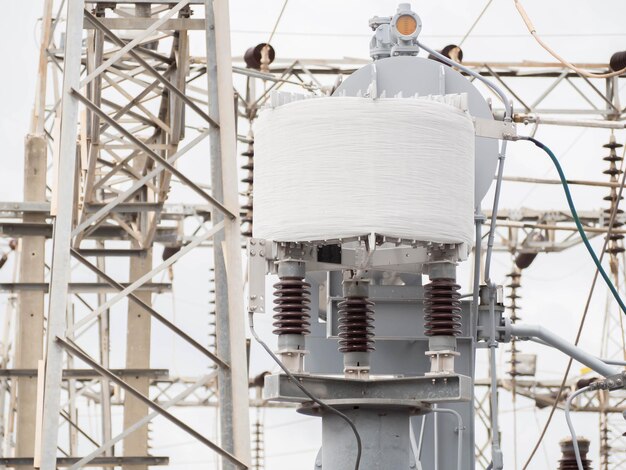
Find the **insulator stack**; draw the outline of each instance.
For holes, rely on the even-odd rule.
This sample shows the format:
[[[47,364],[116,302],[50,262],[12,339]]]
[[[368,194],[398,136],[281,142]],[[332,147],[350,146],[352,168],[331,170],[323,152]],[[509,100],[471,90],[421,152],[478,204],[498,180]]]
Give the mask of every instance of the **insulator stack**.
[[[215,353],[217,348],[216,333],[216,316],[215,285],[215,272],[214,268],[211,268],[209,274],[209,344],[209,350]],[[215,368],[218,366],[213,362],[211,368]]]
[[[608,413],[604,408],[600,414],[600,469],[606,469],[610,468],[610,459],[612,452],[612,448],[610,442],[610,436],[611,432]]]
[[[241,225],[242,235],[245,237],[252,237],[253,229],[253,206],[254,160],[254,140],[251,131],[248,136],[248,149],[241,154],[246,160],[241,167],[244,173],[244,177],[240,181],[246,185],[242,195],[244,199],[241,206]]]
[[[610,222],[611,216],[615,207],[618,203],[623,198],[619,196],[617,187],[619,176],[624,172],[618,168],[618,162],[622,161],[622,156],[617,154],[617,149],[624,146],[616,142],[613,135],[608,143],[602,146],[610,150],[610,154],[602,159],[609,162],[609,168],[603,172],[610,177],[610,182],[614,184],[610,191],[609,195],[604,197],[604,200],[610,202],[610,207],[604,210],[605,216],[605,225],[608,226]],[[624,252],[624,248],[620,243],[624,236],[623,234],[611,233],[608,240],[607,252],[614,257],[618,254]],[[616,214],[616,219],[612,225],[613,229],[617,229],[624,224],[617,219],[624,211],[618,208]]]
[[[560,444],[562,455],[561,459],[559,461],[559,465],[558,470],[579,470],[577,463],[572,438],[568,438],[561,441]],[[591,461],[587,459],[587,453],[588,455],[590,441],[584,438],[578,438],[577,440],[583,468],[583,470],[591,470]]]
[[[309,313],[310,293],[310,284],[304,281],[304,277],[290,276],[280,277],[280,281],[273,286],[275,290],[274,309],[274,328],[273,333],[279,335],[306,335],[310,333]]]
[[[519,320],[518,312],[521,308],[519,304],[519,300],[522,297],[518,295],[518,290],[521,286],[521,270],[516,267],[515,266],[513,271],[507,275],[511,280],[507,287],[510,289],[509,294],[507,297],[510,301],[508,308],[510,312],[510,320],[512,324],[515,324],[517,320]],[[520,352],[517,348],[516,338],[513,336],[510,343],[512,348],[508,351],[511,353],[509,374],[513,377],[518,376],[517,367],[518,362],[517,359],[517,353]]]
[[[258,407],[257,410],[257,415],[254,423],[253,424],[252,449],[252,470],[263,470],[265,467],[264,429],[263,418]]]
[[[447,278],[433,279],[432,282],[424,286],[425,295],[424,306],[425,319],[424,332],[426,336],[457,336],[462,334],[460,292],[460,285],[456,284],[454,279]]]
[[[374,312],[373,308],[374,304],[368,297],[362,296],[347,296],[338,304],[339,324],[338,328],[339,330],[339,352],[368,352],[374,350]]]

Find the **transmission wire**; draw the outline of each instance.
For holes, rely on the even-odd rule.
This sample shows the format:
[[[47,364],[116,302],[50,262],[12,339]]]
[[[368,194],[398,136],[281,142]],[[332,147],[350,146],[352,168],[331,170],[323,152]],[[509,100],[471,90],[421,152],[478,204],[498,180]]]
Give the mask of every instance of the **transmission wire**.
[[[542,431],[522,470],[526,470],[530,464],[541,444],[549,427],[563,392],[574,360],[570,357],[556,397]],[[600,264],[602,262],[608,246],[609,236],[614,226],[619,205],[626,182],[626,172],[623,172],[622,179],[617,199],[612,211],[610,218],[606,236],[599,259]],[[575,340],[574,344],[577,346],[580,340],[591,302],[599,274],[599,270],[596,264],[596,268],[590,289],[585,305]],[[621,172],[624,167],[624,158],[626,155],[626,147],[625,145],[620,168]],[[564,188],[567,187],[567,182],[563,180]],[[525,141],[531,139],[521,139]]]

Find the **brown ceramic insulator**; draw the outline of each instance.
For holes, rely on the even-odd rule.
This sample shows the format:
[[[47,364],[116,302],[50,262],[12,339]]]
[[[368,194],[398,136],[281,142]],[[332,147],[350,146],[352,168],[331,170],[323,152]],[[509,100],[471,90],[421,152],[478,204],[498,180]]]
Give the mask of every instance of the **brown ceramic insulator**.
[[[562,456],[559,462],[558,470],[579,470],[576,460],[573,443],[571,437],[560,442]],[[587,454],[589,450],[589,441],[584,438],[578,438],[577,440],[583,467],[583,470],[591,470],[591,461],[587,459]]]
[[[424,287],[425,295],[424,305],[425,321],[424,331],[426,336],[457,336],[461,334],[461,312],[460,295],[459,291],[460,287],[453,279],[435,279]]]
[[[278,283],[274,284],[275,294],[274,305],[274,328],[273,333],[279,335],[289,334],[300,335],[310,334],[309,323],[310,284],[305,282],[302,277],[282,277]]]
[[[245,184],[245,188],[242,194],[244,200],[241,205],[241,225],[242,235],[247,238],[253,237],[253,198],[254,176],[254,142],[250,136],[247,150],[240,155],[247,160],[240,166],[243,172],[243,176],[241,182]]]
[[[373,317],[374,313],[373,306],[375,304],[366,297],[351,296],[346,298],[338,304],[339,324],[339,351],[344,352],[366,352],[374,350],[374,334]]]

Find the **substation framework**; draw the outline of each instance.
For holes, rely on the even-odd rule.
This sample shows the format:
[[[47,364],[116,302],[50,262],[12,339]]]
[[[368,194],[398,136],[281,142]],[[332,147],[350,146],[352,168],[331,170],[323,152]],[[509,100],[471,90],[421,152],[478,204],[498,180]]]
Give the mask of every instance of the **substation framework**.
[[[38,83],[31,130],[26,138],[24,200],[0,203],[0,235],[19,242],[5,249],[15,260],[14,282],[0,285],[8,303],[1,336],[0,409],[1,466],[26,468],[40,465],[42,469],[117,466],[133,470],[168,464],[167,456],[150,456],[147,423],[160,414],[220,455],[222,468],[263,468],[262,414],[254,421],[254,456],[250,448],[249,406],[268,406],[257,394],[250,394],[247,370],[240,257],[242,238],[251,234],[255,117],[274,90],[287,90],[325,94],[366,61],[280,59],[251,70],[240,57],[231,61],[227,2],[220,0],[153,1],[44,1]],[[587,79],[555,63],[474,63],[465,64],[501,83],[515,100],[517,123],[607,128],[623,129],[626,124],[619,94],[624,79]],[[214,251],[215,345],[199,341],[152,307],[152,295],[171,290],[171,284],[152,280],[189,252],[202,248]],[[521,209],[499,211],[497,249],[514,255],[566,251],[581,242],[568,211]],[[215,366],[194,377],[172,377],[167,369],[150,369],[151,319],[157,320]],[[598,413],[602,435],[601,470],[618,469],[625,460],[621,438],[626,397],[599,392],[578,401],[574,410]],[[534,400],[538,407],[553,406],[560,383],[518,376],[514,356],[510,379],[499,380],[500,388]],[[185,406],[216,407],[220,418],[218,441],[207,439],[208,429],[193,429],[167,410]],[[127,301],[126,365],[124,369],[110,369],[111,342],[109,326],[121,301]],[[211,185],[202,184],[177,169],[176,160],[200,147],[210,156]],[[607,307],[604,354],[610,358],[623,340],[618,311]],[[607,211],[602,209],[580,212],[589,236],[605,237],[609,231]],[[477,381],[477,422],[489,423],[489,381]],[[548,109],[541,105],[565,86],[579,97],[568,109]],[[89,404],[96,404],[99,435],[89,435],[78,417]],[[172,203],[167,200],[173,187],[186,186],[189,203]],[[619,181],[569,181],[575,185],[619,188]],[[485,444],[477,442],[477,463],[486,468],[489,462]],[[206,52],[196,57],[189,51],[192,37],[204,43]],[[557,184],[557,180],[509,178],[510,183]],[[113,426],[112,409],[123,409],[123,430]],[[128,276],[119,282],[118,258],[128,259]],[[622,235],[623,216],[620,211],[609,235]],[[154,264],[153,248],[164,245],[163,263]],[[542,91],[530,98],[521,91],[529,82]],[[245,161],[237,171],[237,139]],[[623,273],[623,252],[611,253]],[[605,64],[580,64],[586,68],[604,70]],[[113,450],[123,441],[123,455]],[[86,443],[93,451],[80,454]],[[576,376],[566,383],[573,390]]]

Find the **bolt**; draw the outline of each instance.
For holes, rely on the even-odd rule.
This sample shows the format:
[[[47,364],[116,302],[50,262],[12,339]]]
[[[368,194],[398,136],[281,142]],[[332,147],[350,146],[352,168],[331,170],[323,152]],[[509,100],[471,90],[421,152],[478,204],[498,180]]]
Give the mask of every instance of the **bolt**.
[[[255,256],[256,254],[257,253],[253,250],[251,250],[250,253],[251,256]]]

